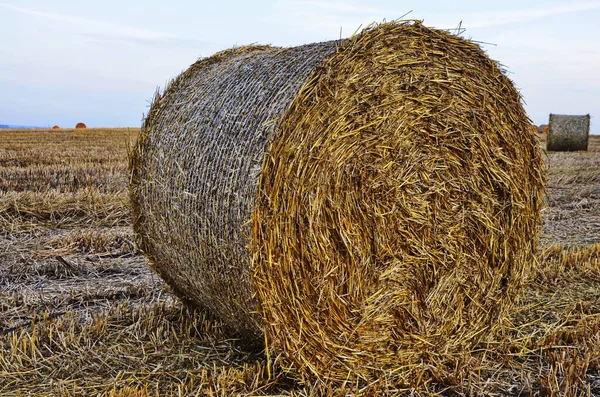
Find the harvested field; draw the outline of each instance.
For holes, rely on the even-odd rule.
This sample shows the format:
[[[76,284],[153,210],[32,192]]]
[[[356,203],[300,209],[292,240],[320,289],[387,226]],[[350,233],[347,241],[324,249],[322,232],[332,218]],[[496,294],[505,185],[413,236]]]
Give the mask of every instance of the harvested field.
[[[289,380],[278,368],[270,365],[260,352],[244,351],[237,342],[226,338],[221,325],[202,312],[189,312],[174,298],[159,277],[154,276],[133,242],[127,192],[127,144],[138,130],[88,130],[0,131],[0,395],[73,396],[243,395],[341,396],[353,390],[331,389],[327,384],[301,385]],[[498,337],[481,345],[470,362],[456,362],[468,369],[464,378],[450,379],[405,392],[423,396],[435,392],[444,395],[600,395],[600,137],[590,136],[589,152],[548,153],[544,156],[548,169],[548,207],[543,210],[542,252],[538,268],[530,275],[526,290]],[[378,395],[378,390],[366,389],[361,394]]]
[[[588,151],[571,153],[561,152],[548,152],[545,159],[548,170],[548,206],[544,211],[543,221],[544,225],[541,240],[544,245],[558,243],[570,246],[587,245],[600,242],[600,141],[598,136],[590,136]],[[545,148],[546,136],[542,136],[542,144]]]

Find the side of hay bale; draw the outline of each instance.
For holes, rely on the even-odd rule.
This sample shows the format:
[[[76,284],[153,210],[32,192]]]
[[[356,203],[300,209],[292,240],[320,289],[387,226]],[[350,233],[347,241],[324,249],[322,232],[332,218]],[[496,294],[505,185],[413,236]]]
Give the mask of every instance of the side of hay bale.
[[[590,115],[568,115],[550,114],[547,147],[547,151],[587,151],[588,147],[590,124]]]
[[[498,67],[475,43],[415,22],[376,25],[347,40],[291,48],[245,47],[223,52],[194,64],[155,98],[131,158],[132,174],[131,196],[137,240],[156,270],[183,300],[209,311],[248,343],[265,346],[282,367],[301,380],[363,385],[382,382],[413,384],[446,377],[495,329],[511,307],[535,258],[544,185],[541,157],[518,91]]]
[[[81,123],[77,123],[75,127],[77,129],[83,129],[87,128],[87,125],[85,123],[79,122]]]
[[[248,46],[225,51],[197,62],[170,84],[162,95],[156,97],[142,128],[140,141],[133,157],[133,193],[134,224],[142,248],[150,258],[153,268],[171,285],[178,295],[215,315],[249,345],[263,344],[263,328],[251,282],[248,237],[252,234],[250,219],[255,204],[258,181],[265,150],[271,140],[275,126],[301,87],[321,61],[336,50],[336,42],[330,42],[285,49],[266,46]]]

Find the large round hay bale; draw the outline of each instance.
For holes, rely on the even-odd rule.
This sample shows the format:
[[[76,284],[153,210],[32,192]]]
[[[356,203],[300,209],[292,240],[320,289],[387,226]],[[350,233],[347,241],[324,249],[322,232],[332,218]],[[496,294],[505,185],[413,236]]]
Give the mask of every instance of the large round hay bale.
[[[59,125],[55,125],[51,128],[54,129],[61,129],[61,128]]]
[[[534,259],[544,184],[541,157],[519,94],[500,68],[473,42],[414,22],[376,25],[347,40],[286,48],[250,46],[225,51],[195,63],[154,99],[132,157],[132,199],[136,234],[153,267],[185,301],[210,311],[246,342],[260,345],[264,340],[281,365],[302,379],[365,384],[372,382],[418,383],[418,379],[443,376],[494,328],[510,308]]]
[[[588,143],[590,126],[590,115],[568,115],[550,114],[547,143],[547,151],[587,151],[588,147]]]
[[[83,129],[87,128],[87,125],[84,123],[80,122],[76,124],[75,128],[78,129]]]

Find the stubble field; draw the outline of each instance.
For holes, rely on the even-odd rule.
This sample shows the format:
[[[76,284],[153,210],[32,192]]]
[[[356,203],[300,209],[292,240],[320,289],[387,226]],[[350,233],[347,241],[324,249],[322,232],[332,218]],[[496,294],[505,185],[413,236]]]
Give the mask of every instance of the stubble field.
[[[349,391],[322,385],[299,385],[268,363],[260,352],[246,352],[224,334],[220,324],[204,313],[185,309],[158,277],[153,274],[134,242],[129,214],[127,148],[139,131],[135,129],[89,129],[85,130],[0,130],[0,395],[70,396],[257,395],[285,395],[308,396],[344,395]],[[600,395],[600,137],[592,136],[588,152],[546,154],[545,159],[548,170],[548,206],[544,209],[539,264],[528,280],[528,286],[501,333],[490,338],[465,366],[461,377],[429,384],[427,390],[405,390],[413,395],[440,394],[489,395]],[[377,395],[377,390],[365,389],[365,395]]]

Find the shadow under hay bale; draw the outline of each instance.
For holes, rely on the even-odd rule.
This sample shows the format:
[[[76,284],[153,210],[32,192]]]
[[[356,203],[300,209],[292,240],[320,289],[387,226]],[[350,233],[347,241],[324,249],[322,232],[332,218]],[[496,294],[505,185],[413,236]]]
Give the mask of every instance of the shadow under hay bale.
[[[590,126],[590,115],[566,115],[550,114],[547,147],[547,151],[587,151],[588,147],[589,132]]]
[[[378,24],[347,40],[312,44],[293,48],[254,46],[232,49],[198,61],[176,79],[153,102],[131,158],[132,174],[131,194],[137,240],[156,270],[185,300],[210,311],[248,344],[268,343],[267,349],[280,365],[301,380],[357,384],[415,384],[452,377],[467,359],[474,346],[491,334],[512,305],[534,260],[544,186],[542,161],[520,95],[498,66],[474,43],[440,30],[430,29],[417,22]]]

